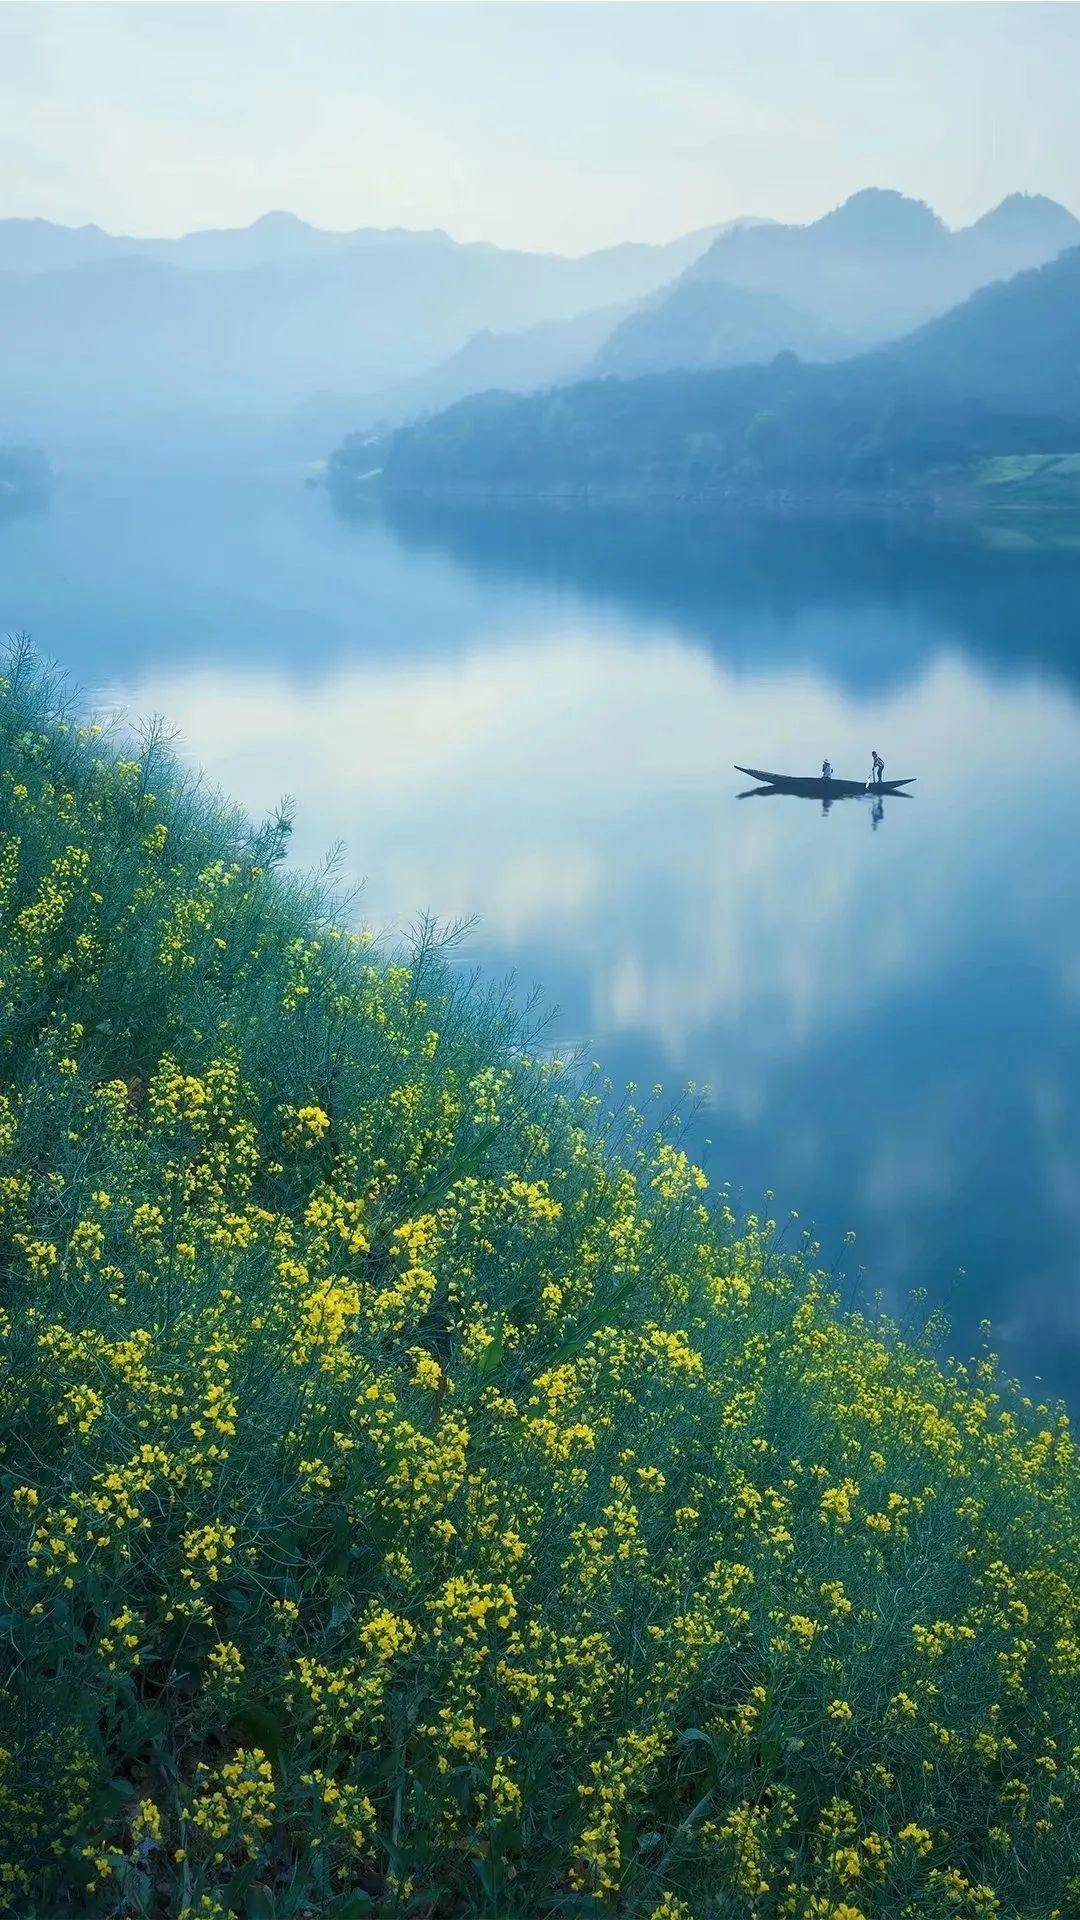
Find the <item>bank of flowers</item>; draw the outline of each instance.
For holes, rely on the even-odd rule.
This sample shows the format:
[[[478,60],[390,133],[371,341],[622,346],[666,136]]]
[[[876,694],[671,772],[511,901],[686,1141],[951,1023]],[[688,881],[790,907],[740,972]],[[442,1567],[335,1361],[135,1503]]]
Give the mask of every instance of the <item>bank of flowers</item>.
[[[117,757],[18,653],[0,694],[0,1447],[0,1905],[26,1915],[626,1916],[628,1920],[1010,1920],[1080,1912],[1076,1460],[1065,1418],[1001,1380],[991,1356],[962,1369],[839,1307],[809,1261],[780,1257],[767,1222],[738,1224],[673,1139],[528,1054],[501,1003],[471,999],[424,942],[408,965],[380,960],[308,891],[279,878],[280,826],[256,830],[203,796],[154,740]]]

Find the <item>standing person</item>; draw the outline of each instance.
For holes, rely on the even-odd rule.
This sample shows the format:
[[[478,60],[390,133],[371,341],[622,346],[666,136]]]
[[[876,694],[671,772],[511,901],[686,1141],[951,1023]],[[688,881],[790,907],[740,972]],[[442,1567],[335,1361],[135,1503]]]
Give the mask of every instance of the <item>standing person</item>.
[[[870,784],[880,786],[883,778],[885,763],[883,759],[878,753],[876,749],[872,749],[872,771]]]
[[[832,767],[827,757],[823,762],[821,776],[822,780],[827,783],[832,779]]]

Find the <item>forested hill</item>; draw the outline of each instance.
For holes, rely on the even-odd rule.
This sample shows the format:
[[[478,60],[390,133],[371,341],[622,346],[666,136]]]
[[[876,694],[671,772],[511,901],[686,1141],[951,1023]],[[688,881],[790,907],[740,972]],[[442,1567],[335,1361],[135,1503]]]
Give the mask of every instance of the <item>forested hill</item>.
[[[661,491],[667,489],[905,487],[928,474],[1003,453],[1072,451],[1080,446],[1080,248],[1047,265],[977,293],[964,304],[890,347],[833,365],[806,365],[785,353],[765,365],[712,372],[681,372],[625,381],[609,378],[534,396],[481,395],[396,434],[381,451],[384,487],[391,492],[481,488],[530,493],[582,489]],[[334,459],[335,476],[346,483],[352,471],[378,464],[370,449],[346,445]]]
[[[962,304],[872,358],[871,363],[910,385],[1027,410],[1055,412],[1070,417],[1080,416],[1080,249],[1077,245],[1044,266],[980,289]]]

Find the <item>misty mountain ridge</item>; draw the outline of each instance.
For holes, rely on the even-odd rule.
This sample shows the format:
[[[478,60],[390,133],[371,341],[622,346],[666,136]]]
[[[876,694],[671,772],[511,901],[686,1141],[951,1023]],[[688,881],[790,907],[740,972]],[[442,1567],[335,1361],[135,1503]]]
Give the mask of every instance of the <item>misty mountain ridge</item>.
[[[746,363],[786,349],[806,358],[827,359],[892,338],[955,306],[982,285],[1044,263],[1080,241],[1080,222],[1065,208],[1041,195],[1013,194],[968,227],[951,230],[927,204],[891,190],[868,187],[809,225],[774,225],[720,235],[668,290],[661,292],[622,325],[596,356],[596,370],[630,377],[668,367],[706,367]],[[735,290],[747,300],[741,327]]]
[[[946,238],[950,230],[940,216],[924,201],[906,195],[894,189],[868,187],[857,191],[835,208],[797,230],[849,244],[891,247],[898,246],[918,247],[933,245]]]
[[[663,243],[627,242],[573,258],[457,241],[440,229],[322,230],[285,211],[270,212],[243,229],[210,229],[170,239],[110,235],[96,225],[68,229],[43,220],[0,220],[0,428],[6,436],[54,445],[166,440],[171,433],[293,420],[300,444],[321,403],[325,419],[403,418],[495,385],[526,391],[576,380],[593,368],[627,375],[683,365],[739,365],[789,348],[805,359],[830,360],[903,331],[897,316],[931,317],[981,281],[1045,256],[1080,227],[1068,211],[1039,196],[1012,196],[972,226],[953,234],[929,208],[902,195],[869,188],[805,227],[740,220]]]
[[[518,335],[478,336],[443,364],[416,380],[372,399],[356,414],[355,426],[369,426],[380,417],[404,419],[489,387],[520,393],[610,372],[626,378],[678,368],[715,368],[748,364],[788,350],[807,360],[833,361],[895,336],[928,315],[945,311],[975,286],[1043,262],[1080,238],[1080,224],[1068,210],[1042,195],[1012,194],[969,227],[953,232],[927,204],[890,190],[869,188],[803,228],[753,220],[731,222],[672,284],[615,315],[605,336],[601,314],[582,315],[579,322],[542,323]],[[708,264],[730,260],[731,254],[793,262],[797,271],[787,292],[712,277]],[[933,287],[897,306],[896,284],[911,276],[912,267],[933,277]],[[806,288],[820,283],[823,263],[844,286],[843,296],[823,302]]]
[[[1014,236],[1056,246],[1060,251],[1074,242],[1078,223],[1075,216],[1061,204],[1041,194],[1015,191],[959,233],[971,236]]]
[[[1043,266],[982,289],[954,310],[892,344],[835,364],[805,364],[784,353],[768,364],[711,372],[669,372],[631,380],[601,379],[525,398],[490,393],[462,403],[426,423],[399,431],[382,453],[385,488],[391,493],[485,490],[490,494],[618,497],[773,494],[886,493],[970,485],[983,464],[1008,456],[1080,452],[1080,245]],[[347,444],[337,455],[336,476],[348,484],[350,456]],[[369,447],[363,454],[368,467],[378,463]]]
[[[860,364],[872,380],[883,371],[894,383],[902,383],[911,391],[928,391],[952,398],[979,400],[999,408],[1056,415],[1080,424],[1080,244],[1042,265],[977,290],[966,301],[889,347],[864,357]]]
[[[341,230],[320,228],[288,210],[269,210],[244,227],[196,229],[178,236],[113,235],[94,223],[73,228],[37,217],[0,219],[0,271],[27,273],[82,267],[87,261],[137,256],[196,270],[230,271],[254,265],[310,259],[359,249],[393,247],[417,249],[455,248],[474,253],[500,254],[553,261],[592,261],[609,264],[636,258],[644,262],[660,256],[676,272],[722,233],[752,223],[740,220],[707,227],[666,242],[620,242],[575,255],[500,246],[488,241],[459,241],[442,228],[362,227]]]
[[[579,381],[610,334],[636,307],[626,302],[561,319],[543,321],[530,328],[504,332],[486,329],[471,336],[451,357],[400,386],[367,399],[364,410],[366,419],[398,421],[442,408],[461,398],[491,388],[520,394]]]
[[[1080,221],[1067,209],[1039,194],[1014,193],[968,226],[951,230],[927,204],[891,189],[862,188],[836,208],[806,225],[777,224],[719,235],[687,271],[692,278],[727,282],[779,293],[836,324],[856,326],[860,316],[848,305],[839,314],[832,309],[837,298],[866,300],[868,323],[878,327],[898,317],[908,326],[923,305],[953,305],[991,277],[1002,259],[1009,273],[1042,263],[1080,240]],[[875,297],[870,280],[886,276]]]
[[[279,212],[238,230],[208,231],[165,241],[112,237],[95,227],[64,229],[42,221],[0,221],[0,430],[55,445],[163,437],[179,427],[284,419],[318,394],[370,395],[414,379],[454,354],[481,331],[509,333],[607,308],[624,309],[676,277],[715,236],[716,228],[661,244],[631,242],[574,258],[457,242],[445,233],[363,229],[335,235]],[[550,371],[541,355],[540,378]]]
[[[721,281],[700,280],[687,273],[668,291],[632,311],[611,333],[597,352],[590,371],[625,378],[680,368],[721,368],[770,358],[785,350],[806,359],[829,360],[852,350],[852,337],[779,294]]]

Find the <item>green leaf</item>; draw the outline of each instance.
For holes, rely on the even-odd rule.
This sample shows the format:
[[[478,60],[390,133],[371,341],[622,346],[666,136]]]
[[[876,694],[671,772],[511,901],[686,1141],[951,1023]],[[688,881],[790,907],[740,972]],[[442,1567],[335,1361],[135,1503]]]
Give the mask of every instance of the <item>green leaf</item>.
[[[374,1903],[368,1894],[359,1890],[339,1895],[323,1906],[322,1911],[327,1920],[360,1920],[374,1910]]]
[[[236,1722],[246,1734],[250,1734],[255,1744],[262,1748],[272,1763],[277,1761],[287,1733],[286,1724],[266,1705],[257,1702],[248,1704],[235,1716]]]
[[[221,1898],[228,1909],[238,1910],[240,1904],[248,1893],[256,1874],[257,1862],[250,1859],[242,1865],[232,1877],[222,1891]],[[250,1912],[249,1904],[245,1911]]]

